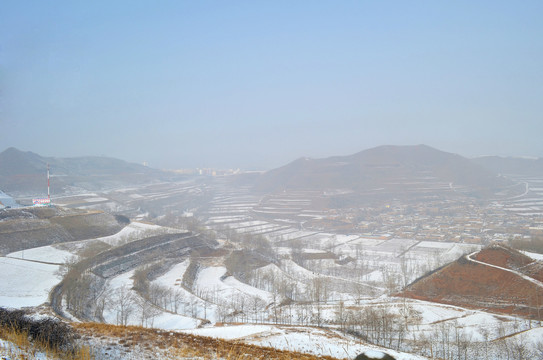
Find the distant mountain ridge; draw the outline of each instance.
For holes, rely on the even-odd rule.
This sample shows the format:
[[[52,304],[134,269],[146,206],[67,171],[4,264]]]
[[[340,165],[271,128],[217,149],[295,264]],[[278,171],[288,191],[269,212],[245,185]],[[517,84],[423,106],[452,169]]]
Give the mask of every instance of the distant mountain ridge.
[[[320,190],[333,189],[349,189],[357,192],[375,189],[382,189],[392,191],[396,193],[415,189],[432,188],[445,190],[448,186],[452,188],[457,187],[468,188],[479,193],[492,192],[492,190],[510,184],[508,180],[460,155],[444,152],[425,145],[415,146],[381,146],[363,151],[349,156],[336,156],[323,159],[314,159],[302,158],[284,166],[264,173],[257,181],[256,188],[262,191],[274,191],[308,189]]]
[[[47,163],[50,167],[51,181],[51,189],[56,194],[64,192],[70,187],[93,190],[126,184],[134,184],[156,180],[165,176],[164,172],[141,165],[106,157],[82,157],[66,158],[44,157],[29,151],[25,152],[14,148],[8,148],[0,154],[0,189],[10,194],[47,194]]]
[[[322,159],[301,158],[286,165],[246,179],[258,192],[271,193],[287,190],[316,190],[320,191],[339,190],[344,193],[383,194],[383,197],[428,196],[447,193],[466,194],[482,197],[490,196],[499,189],[512,185],[512,181],[498,175],[526,171],[543,173],[543,160],[509,159],[490,157],[471,160],[456,154],[444,152],[425,145],[410,146],[381,146],[346,156],[335,156]],[[171,179],[172,174],[141,165],[112,158],[95,156],[66,158],[44,157],[29,151],[21,151],[15,148],[8,148],[0,154],[0,189],[14,196],[39,196],[47,193],[46,168],[49,163],[51,171],[51,191],[55,194],[85,190],[94,191]]]

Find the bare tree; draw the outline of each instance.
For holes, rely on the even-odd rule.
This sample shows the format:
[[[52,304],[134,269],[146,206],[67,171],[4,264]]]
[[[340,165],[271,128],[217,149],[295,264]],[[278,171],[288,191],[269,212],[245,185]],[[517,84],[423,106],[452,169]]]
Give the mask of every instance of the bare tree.
[[[250,297],[249,302],[250,307],[253,317],[253,321],[257,322],[258,324],[259,320],[259,314],[260,316],[260,321],[262,321],[262,315],[264,311],[263,311],[266,304],[265,303],[261,298],[255,295]]]
[[[135,305],[133,295],[130,290],[126,285],[123,285],[115,292],[112,298],[112,305],[116,312],[116,319],[117,325],[127,325],[129,320],[133,314]]]
[[[524,334],[520,334],[513,339],[511,339],[511,351],[515,360],[529,360],[534,358],[534,355],[530,349],[529,345],[526,338]]]
[[[95,284],[94,285],[92,275],[88,274],[83,274],[79,276],[70,271],[64,281],[64,294],[68,310],[72,311],[75,316],[82,318],[86,318],[92,305],[91,298]]]
[[[381,269],[382,274],[384,283],[389,293],[390,294],[398,291],[399,289],[400,277],[398,273],[390,266],[384,265],[379,268]]]
[[[94,314],[95,318],[99,320],[99,321],[103,321],[103,312],[111,306],[111,301],[110,299],[112,295],[112,290],[109,284],[106,282],[102,288],[102,292],[98,297],[95,302],[95,310]]]
[[[181,290],[177,289],[173,292],[172,300],[173,308],[173,312],[178,313],[179,306],[182,302],[183,298],[183,294]]]
[[[56,275],[63,278],[72,270],[76,268],[81,259],[80,260],[79,256],[74,255],[70,257],[66,257],[64,261],[59,267],[55,274]]]
[[[161,311],[154,305],[145,299],[141,297],[136,297],[134,302],[136,306],[139,311],[140,325],[143,327],[152,327],[154,319],[156,316],[160,315]]]
[[[327,299],[327,284],[326,279],[320,277],[316,277],[312,280],[311,287],[311,293],[313,302],[315,303],[316,311],[313,315],[313,320],[318,326],[322,326],[322,314],[321,303]]]
[[[347,314],[345,310],[344,302],[340,301],[337,308],[336,313],[336,321],[340,326],[340,330],[345,330],[345,328],[347,320]]]
[[[299,264],[301,266],[303,266],[304,259],[303,252],[303,245],[301,239],[297,239],[290,242],[291,259],[295,262]]]

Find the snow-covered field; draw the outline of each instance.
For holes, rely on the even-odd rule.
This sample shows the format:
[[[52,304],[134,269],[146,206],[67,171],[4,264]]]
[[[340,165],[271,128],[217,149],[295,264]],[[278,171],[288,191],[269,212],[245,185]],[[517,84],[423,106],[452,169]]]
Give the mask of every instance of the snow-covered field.
[[[30,261],[42,262],[60,265],[64,263],[69,259],[75,255],[70,252],[58,249],[53,246],[45,246],[42,247],[24,250],[11,253],[5,256],[7,257],[25,260]]]
[[[193,334],[242,341],[246,343],[320,355],[327,355],[339,358],[352,358],[361,352],[371,350],[382,350],[382,348],[364,343],[358,339],[333,330],[326,330],[309,326],[289,326],[249,324],[233,326],[208,326],[197,328],[203,323],[198,318],[176,314],[162,309],[153,316],[151,325],[157,328],[187,332]],[[450,329],[461,328],[472,341],[484,341],[520,331],[527,330],[512,337],[522,337],[522,341],[535,344],[540,340],[543,329],[530,329],[527,322],[514,317],[498,316],[480,311],[468,310],[458,307],[412,300],[407,300],[408,305],[421,315],[417,325],[410,325],[411,337],[434,336],[445,325]],[[11,257],[2,258],[2,280],[0,284],[0,305],[13,307],[36,306],[46,301],[48,291],[60,280],[55,274],[59,266],[37,262],[46,259],[53,263],[60,263],[71,253],[49,246],[10,254],[10,256],[25,256],[25,260]],[[215,304],[201,298],[204,293],[212,291],[214,302],[223,303],[237,297],[257,297],[270,305],[273,301],[273,294],[246,284],[227,274],[223,266],[203,267],[197,275],[194,288],[199,289],[200,297],[179,285],[190,263],[186,260],[176,265],[152,282],[160,285],[181,290],[185,300],[190,299],[191,305],[199,308],[195,313],[202,317],[205,313],[213,325],[217,320],[217,308]],[[398,312],[406,305],[405,299],[382,297],[372,300],[361,300],[357,306],[354,301],[349,301],[344,305],[353,309],[378,308],[383,306]],[[282,276],[308,283],[320,276],[290,261],[284,261],[281,269],[276,267],[278,279]],[[108,283],[115,294],[126,290],[133,299],[139,299],[139,294],[132,290],[134,271],[129,271],[109,279]],[[114,307],[104,311],[104,321],[114,324],[119,323],[118,312]],[[336,315],[336,309],[332,303],[321,308],[324,317],[333,320]],[[418,356],[391,350],[385,350],[399,359],[425,359]],[[127,324],[141,325],[142,321],[136,307]],[[310,305],[309,313],[315,313],[315,305]],[[433,244],[424,243],[425,248]],[[298,311],[294,305],[293,313]]]
[[[57,274],[59,266],[55,265],[26,260],[4,257],[0,257],[0,307],[21,308],[41,305],[48,300],[48,296],[50,289],[56,285],[61,279]]]

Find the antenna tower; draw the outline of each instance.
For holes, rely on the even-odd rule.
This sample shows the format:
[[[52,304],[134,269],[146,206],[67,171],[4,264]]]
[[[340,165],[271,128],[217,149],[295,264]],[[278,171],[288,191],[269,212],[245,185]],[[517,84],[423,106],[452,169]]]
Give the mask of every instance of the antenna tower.
[[[47,163],[47,180],[48,194],[48,198],[50,201],[50,176],[49,167],[49,163]]]

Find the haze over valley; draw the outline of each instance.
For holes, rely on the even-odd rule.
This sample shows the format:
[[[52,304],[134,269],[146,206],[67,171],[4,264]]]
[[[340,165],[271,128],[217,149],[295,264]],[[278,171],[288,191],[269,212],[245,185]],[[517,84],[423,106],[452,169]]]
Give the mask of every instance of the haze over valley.
[[[276,343],[275,347],[292,351],[306,351],[306,340],[291,344],[285,331],[302,337],[321,328],[333,342],[311,353],[344,358],[371,348],[370,343],[388,348],[382,350],[405,359],[408,353],[430,356],[436,350],[430,338],[473,355],[484,345],[493,356],[501,356],[504,346],[522,345],[529,349],[538,346],[541,286],[543,217],[543,171],[537,169],[541,160],[494,158],[469,159],[423,145],[413,146],[386,146],[365,150],[351,156],[320,159],[303,158],[271,171],[218,175],[167,172],[104,157],[48,158],[11,148],[0,153],[1,185],[11,203],[1,211],[0,240],[4,270],[0,299],[3,306],[30,308],[62,318],[186,331],[230,339],[224,334],[213,335],[218,325],[246,323],[238,340],[250,344]],[[52,206],[32,207],[32,198],[46,195],[48,164]],[[462,343],[443,337],[443,328],[460,332]],[[463,275],[466,259],[482,268]],[[391,324],[372,323],[371,316],[386,316]],[[129,299],[129,310],[119,308],[122,295]],[[95,352],[104,356],[106,350],[97,344]],[[369,345],[363,345],[350,336],[357,336]],[[497,277],[509,276],[501,286]],[[42,279],[30,286],[30,278]],[[488,294],[484,289],[499,287]],[[28,271],[16,273],[21,266]],[[91,292],[81,292],[90,285]]]

